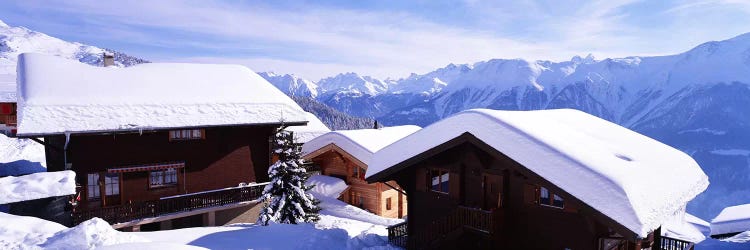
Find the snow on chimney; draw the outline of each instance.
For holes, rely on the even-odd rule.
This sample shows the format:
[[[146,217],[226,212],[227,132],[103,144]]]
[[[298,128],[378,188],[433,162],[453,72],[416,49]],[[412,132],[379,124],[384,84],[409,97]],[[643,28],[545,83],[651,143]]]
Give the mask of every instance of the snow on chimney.
[[[115,66],[114,59],[114,54],[109,52],[104,52],[103,55],[103,66],[106,67],[111,66]]]

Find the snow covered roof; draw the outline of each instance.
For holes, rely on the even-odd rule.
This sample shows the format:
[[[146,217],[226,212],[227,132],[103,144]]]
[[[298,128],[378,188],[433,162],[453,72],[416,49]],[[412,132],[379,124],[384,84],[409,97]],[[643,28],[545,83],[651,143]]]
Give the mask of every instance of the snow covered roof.
[[[703,220],[688,213],[684,213],[684,216],[680,216],[675,220],[668,221],[662,225],[662,236],[670,237],[687,241],[694,243],[698,243],[704,241],[710,230],[710,224]]]
[[[367,181],[384,181],[391,174],[406,166],[404,162],[426,151],[460,136],[465,133],[469,133],[496,150],[506,155],[535,173],[642,237],[657,228],[708,186],[708,179],[696,162],[687,154],[662,143],[615,124],[580,111],[567,109],[532,111],[502,111],[483,109],[475,109],[462,112],[433,124],[377,152],[366,174]]]
[[[724,208],[711,222],[711,235],[718,235],[732,233],[737,233],[746,231],[750,231],[750,204],[733,206]]]
[[[75,194],[75,172],[67,170],[56,172],[42,172],[16,177],[11,176],[0,178],[0,204],[4,204],[30,200],[69,195]]]
[[[324,196],[334,198],[338,198],[344,190],[345,191],[348,187],[345,181],[339,178],[323,175],[313,175],[308,178],[306,184],[314,187],[309,191],[317,197],[320,196]]]
[[[296,103],[251,70],[239,65],[189,64],[179,63],[148,63],[125,68],[111,67],[97,67],[57,57],[39,54],[25,53],[19,56],[18,67],[18,136],[30,136],[42,134],[98,132],[120,130],[164,129],[168,128],[279,123],[282,119],[287,123],[306,122],[304,112]]]
[[[412,125],[406,125],[402,126],[398,126],[375,129],[343,130],[333,131],[317,137],[304,144],[302,150],[304,157],[328,145],[333,144],[342,149],[363,163],[369,166],[374,153],[388,145],[421,129],[420,127]]]
[[[286,129],[293,132],[294,138],[296,143],[306,143],[314,138],[324,134],[331,131],[320,119],[313,114],[305,111],[305,117],[308,121],[307,126],[292,126]]]

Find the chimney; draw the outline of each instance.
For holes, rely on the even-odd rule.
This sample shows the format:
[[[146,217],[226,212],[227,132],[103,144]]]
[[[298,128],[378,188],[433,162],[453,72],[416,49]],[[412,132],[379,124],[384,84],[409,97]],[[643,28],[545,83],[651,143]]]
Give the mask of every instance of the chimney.
[[[114,60],[114,54],[109,52],[104,52],[103,55],[103,65],[104,67],[113,66],[115,65]]]

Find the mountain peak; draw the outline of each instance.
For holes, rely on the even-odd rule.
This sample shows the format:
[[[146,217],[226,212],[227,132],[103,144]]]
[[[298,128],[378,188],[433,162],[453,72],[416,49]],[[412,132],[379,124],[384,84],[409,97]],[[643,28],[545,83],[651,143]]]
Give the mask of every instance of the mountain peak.
[[[9,28],[10,26],[2,21],[1,19],[0,22],[0,27],[5,28]]]
[[[572,58],[571,59],[572,62],[576,63],[587,64],[591,63],[595,63],[596,61],[595,57],[590,53],[584,58],[583,58],[577,55]]]

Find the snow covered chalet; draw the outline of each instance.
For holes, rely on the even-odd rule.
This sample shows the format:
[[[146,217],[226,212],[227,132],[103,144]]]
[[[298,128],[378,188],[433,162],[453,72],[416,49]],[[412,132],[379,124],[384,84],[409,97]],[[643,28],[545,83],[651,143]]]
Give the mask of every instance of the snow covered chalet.
[[[602,250],[629,249],[690,249],[692,242],[662,236],[662,225],[670,221],[685,220],[685,204],[708,187],[708,178],[692,158],[676,149],[610,122],[576,110],[509,111],[478,109],[462,112],[426,127],[376,152],[366,174],[367,182],[397,181],[409,196],[408,217],[407,222],[389,227],[389,239],[393,244],[420,249],[596,249]]]
[[[73,224],[98,216],[122,230],[153,230],[254,221],[258,211],[257,201],[268,178],[267,171],[270,159],[269,138],[282,123],[286,126],[303,125],[307,123],[304,111],[292,100],[248,68],[235,65],[148,63],[125,68],[92,66],[56,57],[37,54],[21,54],[18,63],[18,137],[33,139],[45,145],[48,171],[74,170],[79,189],[72,213]]]

